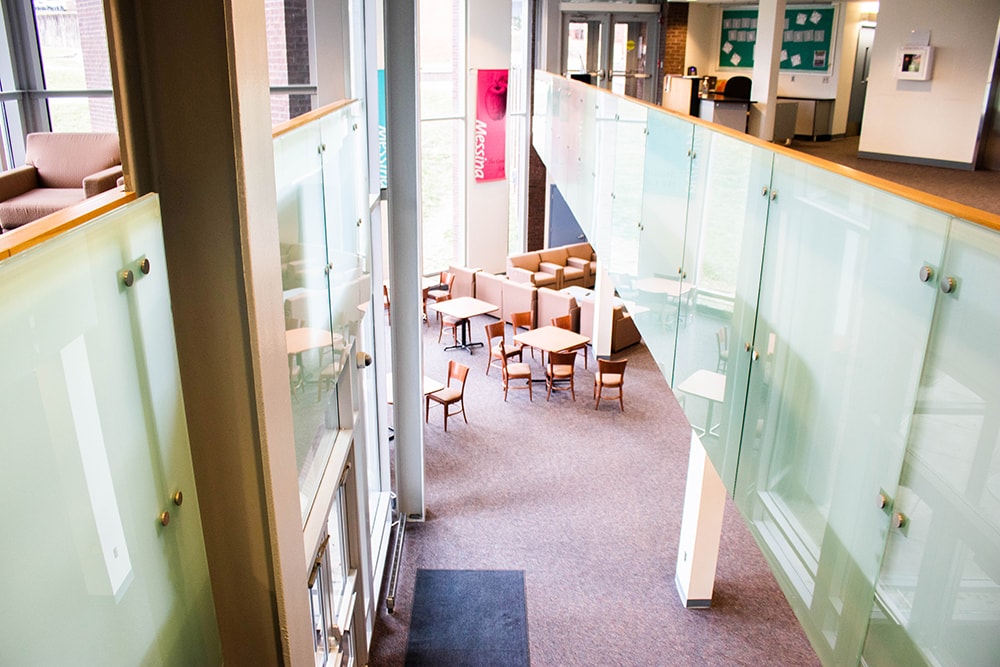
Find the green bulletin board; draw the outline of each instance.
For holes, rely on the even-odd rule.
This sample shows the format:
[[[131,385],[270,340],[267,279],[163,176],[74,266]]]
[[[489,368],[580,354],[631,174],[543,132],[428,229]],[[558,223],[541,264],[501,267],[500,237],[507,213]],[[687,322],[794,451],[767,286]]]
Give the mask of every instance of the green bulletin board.
[[[828,72],[832,66],[831,47],[835,25],[835,6],[812,5],[786,8],[781,53],[780,69],[784,71],[819,72]],[[757,28],[757,9],[723,9],[722,14],[719,60],[719,68],[752,69]]]

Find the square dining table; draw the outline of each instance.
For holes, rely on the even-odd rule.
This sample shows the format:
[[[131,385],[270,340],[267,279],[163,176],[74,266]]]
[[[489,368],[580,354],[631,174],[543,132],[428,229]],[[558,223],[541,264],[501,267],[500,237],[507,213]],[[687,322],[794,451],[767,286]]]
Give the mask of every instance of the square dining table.
[[[578,348],[590,342],[590,338],[569,330],[551,325],[546,325],[514,335],[515,342],[549,352],[560,352]]]
[[[499,310],[500,306],[471,297],[459,297],[429,305],[428,307],[442,314],[455,318],[462,330],[460,343],[444,347],[445,351],[453,349],[466,349],[471,355],[473,347],[483,347],[483,342],[473,342],[467,337],[468,320],[474,317]]]

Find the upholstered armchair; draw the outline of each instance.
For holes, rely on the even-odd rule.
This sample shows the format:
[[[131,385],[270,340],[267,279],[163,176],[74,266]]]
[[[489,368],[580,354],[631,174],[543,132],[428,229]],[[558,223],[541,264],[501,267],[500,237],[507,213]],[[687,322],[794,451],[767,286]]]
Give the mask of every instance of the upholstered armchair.
[[[116,133],[33,133],[26,136],[25,165],[0,174],[0,230],[8,231],[75,204],[89,197],[114,188],[122,176],[119,141]]]

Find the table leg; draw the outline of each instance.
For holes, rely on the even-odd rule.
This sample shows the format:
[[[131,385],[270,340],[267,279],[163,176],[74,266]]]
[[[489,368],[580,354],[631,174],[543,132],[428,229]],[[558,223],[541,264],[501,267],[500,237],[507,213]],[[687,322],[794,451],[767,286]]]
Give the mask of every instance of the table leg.
[[[483,346],[483,342],[469,342],[467,334],[467,329],[471,327],[470,320],[466,319],[460,322],[461,330],[461,339],[459,343],[454,345],[446,346],[445,351],[456,349],[466,349],[471,355],[473,352],[472,347],[479,347]]]

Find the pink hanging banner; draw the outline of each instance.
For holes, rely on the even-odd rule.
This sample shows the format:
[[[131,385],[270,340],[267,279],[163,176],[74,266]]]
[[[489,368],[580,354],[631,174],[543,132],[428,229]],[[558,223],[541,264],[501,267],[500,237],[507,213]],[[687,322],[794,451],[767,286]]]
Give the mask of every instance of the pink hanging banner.
[[[473,166],[476,182],[505,179],[505,127],[507,99],[508,69],[500,70],[478,70],[477,106],[474,139],[474,157]]]

